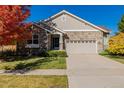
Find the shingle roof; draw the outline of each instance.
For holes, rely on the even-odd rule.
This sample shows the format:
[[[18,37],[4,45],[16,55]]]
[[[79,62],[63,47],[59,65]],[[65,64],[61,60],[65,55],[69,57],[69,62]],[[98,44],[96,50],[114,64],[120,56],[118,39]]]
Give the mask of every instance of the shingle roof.
[[[108,32],[112,31],[104,26],[97,26],[108,31]]]

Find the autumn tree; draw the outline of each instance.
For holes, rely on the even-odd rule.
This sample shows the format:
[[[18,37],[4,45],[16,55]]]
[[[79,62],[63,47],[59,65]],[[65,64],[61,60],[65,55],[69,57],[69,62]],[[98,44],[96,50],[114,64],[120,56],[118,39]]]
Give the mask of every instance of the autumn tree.
[[[109,53],[117,55],[124,55],[124,15],[123,15],[118,25],[118,28],[119,30],[114,37],[113,35],[109,40],[109,46],[107,50],[109,51]]]
[[[29,28],[31,24],[29,23],[25,23],[24,20],[25,20],[29,17],[30,13],[30,6],[13,5],[2,5],[4,6],[0,6],[0,45],[6,45],[14,41],[21,41],[27,39],[29,36],[30,38],[30,31],[27,29]]]
[[[110,38],[109,43],[108,51],[112,54],[120,55],[124,55],[124,33],[120,32],[119,34]]]

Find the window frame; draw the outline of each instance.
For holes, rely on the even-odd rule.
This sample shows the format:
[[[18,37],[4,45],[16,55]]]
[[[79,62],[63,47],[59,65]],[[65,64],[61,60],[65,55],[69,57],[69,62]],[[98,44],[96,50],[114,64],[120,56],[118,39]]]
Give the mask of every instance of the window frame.
[[[36,45],[40,44],[39,43],[39,36],[38,34],[32,34],[32,38],[30,40],[33,42],[29,44],[28,43],[28,39],[27,42],[28,45],[32,44],[36,44],[34,42],[34,40],[37,40],[38,42]],[[38,37],[37,39],[34,39],[34,35],[37,35]]]

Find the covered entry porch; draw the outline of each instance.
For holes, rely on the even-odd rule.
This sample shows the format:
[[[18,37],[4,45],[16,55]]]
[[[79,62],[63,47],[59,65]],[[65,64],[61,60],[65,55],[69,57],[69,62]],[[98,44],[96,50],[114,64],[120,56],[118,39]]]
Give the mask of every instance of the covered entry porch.
[[[65,46],[64,41],[64,34],[60,33],[54,33],[56,34],[51,34],[49,37],[49,50],[61,50],[65,49],[65,48],[64,44]]]

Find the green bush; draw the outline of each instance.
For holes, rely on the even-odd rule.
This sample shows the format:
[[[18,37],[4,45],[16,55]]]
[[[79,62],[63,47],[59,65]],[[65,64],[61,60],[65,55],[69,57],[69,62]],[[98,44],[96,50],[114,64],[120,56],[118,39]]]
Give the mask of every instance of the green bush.
[[[11,50],[7,50],[5,51],[1,52],[3,51],[0,52],[0,57],[4,57],[3,58],[5,57],[14,56],[16,55],[16,51]]]
[[[9,65],[5,65],[3,69],[8,70],[14,70],[16,68],[13,66]]]
[[[26,64],[24,62],[20,62],[22,63],[18,63],[15,67],[14,70],[21,70],[25,68],[26,68]]]
[[[8,70],[21,70],[26,68],[26,64],[23,62],[13,65],[5,65],[3,68],[3,69]]]
[[[44,57],[48,57],[49,55],[47,51],[43,51],[39,53],[38,56]]]
[[[107,55],[111,54],[107,51],[109,50],[105,50],[99,53],[101,55]]]
[[[51,50],[47,52],[48,56],[51,57],[67,57],[67,53],[63,50]]]

